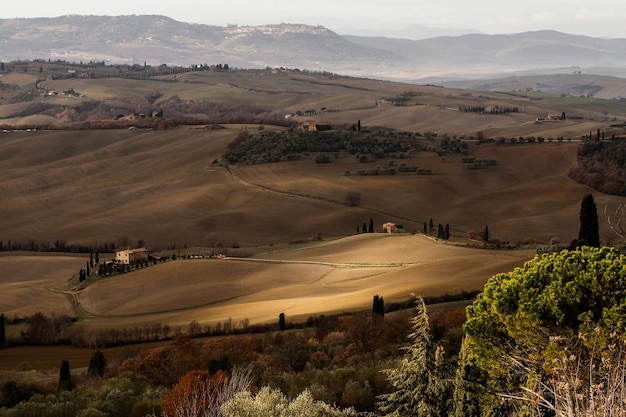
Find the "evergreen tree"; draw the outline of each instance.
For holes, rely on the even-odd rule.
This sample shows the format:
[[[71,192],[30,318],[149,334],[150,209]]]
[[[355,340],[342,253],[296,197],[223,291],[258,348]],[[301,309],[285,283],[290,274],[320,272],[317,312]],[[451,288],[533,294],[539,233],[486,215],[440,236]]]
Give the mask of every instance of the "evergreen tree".
[[[485,226],[484,235],[484,241],[488,243],[489,241],[489,232],[488,225]]]
[[[367,233],[368,229],[367,228],[367,224],[364,222],[362,226],[363,233]]]
[[[90,253],[90,259],[89,264],[92,268],[94,266],[94,262],[93,253]]]
[[[390,417],[426,417],[443,417],[448,415],[447,399],[451,389],[447,374],[443,348],[435,344],[432,339],[426,306],[422,298],[418,298],[416,302],[416,314],[412,319],[412,333],[408,336],[412,343],[404,348],[407,353],[399,368],[387,370],[387,380],[394,389],[391,393],[381,396],[382,400],[378,405],[383,416]]]
[[[560,400],[566,399],[576,405],[581,398],[591,405],[600,403],[625,404],[613,396],[613,391],[603,384],[604,396],[593,397],[592,390],[598,386],[588,376],[590,371],[596,375],[605,359],[609,359],[612,352],[623,354],[623,342],[614,345],[613,335],[626,335],[626,323],[623,319],[623,309],[626,302],[626,281],[622,278],[626,259],[617,249],[583,247],[576,250],[537,256],[522,267],[507,273],[498,274],[489,279],[482,292],[466,310],[465,337],[461,351],[455,397],[457,416],[566,416],[621,415],[607,413],[589,414],[585,412],[555,414],[544,409],[553,405],[539,400],[532,392],[539,387],[547,388],[543,394],[554,391],[552,384],[563,385],[566,381],[575,392],[571,397],[560,396]],[[542,407],[544,412],[535,414],[521,413],[520,405]],[[512,395],[522,401],[503,401],[502,395]],[[603,352],[601,356],[592,353],[598,348]],[[619,376],[622,386],[624,374],[620,371]],[[579,366],[577,372],[568,373]]]
[[[280,313],[279,318],[279,327],[281,331],[284,331],[286,328],[286,322],[285,315],[284,313]]]
[[[587,246],[600,247],[599,228],[596,204],[592,195],[589,194],[582,200],[580,212],[580,228],[578,238],[579,242]]]
[[[424,222],[423,228],[424,234],[427,234],[428,231],[427,226],[427,222]]]
[[[100,378],[104,377],[107,362],[105,357],[103,353],[99,350],[92,355],[89,364],[87,374],[91,377],[100,377]]]
[[[63,360],[61,364],[60,372],[59,377],[59,387],[64,390],[71,390],[73,387],[71,379],[69,361]]]
[[[449,224],[446,224],[445,229],[445,234],[444,238],[445,240],[449,240],[450,236],[450,228]]]
[[[5,327],[5,323],[4,314],[0,314],[0,347],[1,347],[5,344],[6,340]]]
[[[382,296],[376,295],[373,298],[373,303],[372,310],[374,315],[380,316],[384,316],[385,311],[384,310],[384,300]]]
[[[369,226],[368,232],[370,233],[374,233],[374,228],[373,219],[371,218],[370,217]]]

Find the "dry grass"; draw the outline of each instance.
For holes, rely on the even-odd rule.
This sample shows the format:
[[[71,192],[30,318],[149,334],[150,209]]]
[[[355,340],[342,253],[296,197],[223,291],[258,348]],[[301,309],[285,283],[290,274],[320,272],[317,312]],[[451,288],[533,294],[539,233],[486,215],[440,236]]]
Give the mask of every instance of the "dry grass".
[[[8,319],[14,316],[21,317],[31,315],[39,311],[44,312],[50,316],[54,314],[73,316],[74,312],[67,295],[57,292],[69,289],[69,281],[73,276],[77,276],[80,268],[85,268],[88,258],[76,256],[34,256],[28,253],[6,256],[6,251],[0,258],[0,286],[2,294],[2,311]]]
[[[378,228],[387,220],[402,224],[407,231],[421,231],[424,220],[450,225],[453,237],[465,238],[470,229],[480,231],[488,224],[493,238],[516,243],[526,237],[547,241],[555,237],[566,243],[577,235],[579,202],[590,190],[568,178],[567,173],[575,161],[577,144],[559,143],[510,146],[470,146],[470,156],[498,160],[498,166],[483,170],[468,170],[459,156],[449,156],[444,160],[431,154],[414,154],[405,160],[394,161],[432,169],[432,176],[405,175],[372,177],[344,176],[345,172],[387,164],[387,160],[361,164],[352,155],[343,155],[329,165],[318,166],[313,163],[313,156],[301,161],[233,168],[234,177],[223,167],[212,165],[239,131],[239,127],[212,132],[192,129],[157,131],[22,132],[4,133],[0,145],[0,192],[2,196],[0,238],[24,243],[63,240],[69,243],[95,244],[99,242],[119,242],[123,236],[132,243],[142,238],[153,249],[165,248],[171,244],[193,246],[233,245],[248,246],[275,244],[307,239],[320,233],[324,238],[352,235],[358,226],[372,218]],[[599,210],[625,202],[624,198],[596,195]],[[344,204],[346,192],[359,191],[362,196],[361,207],[349,207]],[[606,221],[601,219],[601,233],[609,231]]]
[[[530,250],[506,251],[479,250],[439,243],[420,235],[365,234],[343,239],[262,253],[247,259],[183,260],[168,262],[127,274],[100,279],[78,294],[81,308],[91,314],[80,323],[86,328],[99,329],[131,327],[153,323],[164,323],[185,328],[193,319],[201,323],[216,323],[231,319],[237,324],[247,319],[252,323],[274,322],[282,311],[292,320],[303,320],[309,316],[370,308],[372,296],[381,293],[389,301],[405,301],[411,293],[434,296],[481,289],[487,279],[495,273],[507,271],[531,258],[534,252]],[[5,280],[0,284],[5,298],[16,299],[24,294],[68,289],[67,279],[60,275],[72,273],[61,268],[44,282],[34,280],[40,273],[39,268],[23,269],[23,257],[2,257],[9,270],[20,271],[21,279]],[[39,311],[49,314],[61,305],[71,306],[68,299],[57,300],[57,306],[50,300],[50,304],[32,302],[17,311],[33,313]],[[72,258],[39,257],[30,259],[32,264],[53,267],[55,262],[68,261]],[[9,316],[19,307],[9,305]]]

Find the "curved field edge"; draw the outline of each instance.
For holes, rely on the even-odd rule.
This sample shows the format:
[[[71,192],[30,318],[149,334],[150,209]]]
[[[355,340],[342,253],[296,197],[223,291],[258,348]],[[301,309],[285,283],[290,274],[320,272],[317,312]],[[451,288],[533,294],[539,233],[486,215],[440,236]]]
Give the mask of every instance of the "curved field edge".
[[[389,302],[407,300],[413,292],[425,297],[479,290],[492,275],[520,266],[535,254],[530,250],[498,251],[473,249],[434,242],[420,235],[400,235],[368,234],[329,242],[325,245],[313,244],[298,249],[256,255],[256,259],[197,259],[172,261],[125,274],[99,279],[78,294],[79,306],[90,314],[79,321],[84,327],[93,329],[126,328],[156,323],[185,327],[194,320],[202,324],[212,324],[232,319],[235,324],[248,319],[250,323],[274,322],[282,311],[293,321],[304,320],[310,316],[368,309],[375,294],[381,295]],[[57,309],[71,307],[69,298],[51,300],[58,295],[48,291],[49,303],[29,305],[33,314],[42,306],[47,306],[49,315]],[[13,283],[1,282],[0,289],[9,297],[24,290]],[[67,289],[67,277],[58,277],[55,282],[57,289]]]

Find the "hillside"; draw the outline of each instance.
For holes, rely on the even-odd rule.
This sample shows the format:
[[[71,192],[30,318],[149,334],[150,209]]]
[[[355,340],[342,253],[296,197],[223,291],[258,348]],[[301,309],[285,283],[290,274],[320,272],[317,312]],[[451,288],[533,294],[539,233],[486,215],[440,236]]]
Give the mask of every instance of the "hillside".
[[[237,327],[246,318],[252,323],[273,323],[282,311],[293,321],[303,321],[309,316],[367,309],[374,294],[383,293],[388,302],[405,302],[412,292],[428,297],[480,290],[489,276],[517,267],[534,255],[533,250],[505,251],[478,250],[437,243],[423,236],[372,234],[363,234],[342,239],[295,247],[277,246],[244,259],[199,259],[171,261],[130,273],[97,280],[75,295],[78,304],[70,303],[68,275],[81,264],[72,257],[30,257],[30,268],[22,268],[28,256],[10,256],[0,257],[5,273],[0,284],[5,300],[3,310],[6,317],[20,317],[41,311],[48,316],[63,314],[80,317],[82,328],[99,330],[130,328],[158,323],[185,329],[192,320],[214,325],[230,319]],[[51,268],[55,271],[43,280],[35,278]],[[24,299],[34,299],[38,302],[24,303]]]
[[[10,128],[0,134],[0,190],[4,198],[0,213],[5,220],[0,227],[0,240],[51,246],[57,241],[78,244],[143,240],[156,249],[176,245],[211,246],[254,246],[352,234],[358,225],[373,216],[378,226],[389,220],[404,224],[409,231],[420,230],[426,220],[450,224],[462,237],[488,223],[499,240],[516,243],[527,237],[547,241],[554,236],[567,243],[577,232],[577,207],[587,188],[576,183],[566,175],[574,164],[579,141],[598,129],[610,137],[623,135],[624,105],[621,100],[571,97],[539,92],[480,92],[293,71],[251,70],[204,70],[141,79],[115,78],[73,78],[38,81],[35,75],[12,72],[0,78],[13,89],[0,101],[0,124]],[[308,121],[331,124],[337,130],[329,136],[345,137],[359,120],[363,131],[350,140],[359,141],[373,134],[380,140],[408,134],[423,144],[412,148],[433,148],[433,152],[381,152],[362,147],[364,162],[344,146],[331,154],[330,164],[315,164],[317,147],[291,156],[283,153],[278,163],[254,165],[241,162],[227,170],[225,152],[238,135],[286,127],[258,126],[259,120],[277,121],[294,127]],[[391,165],[397,168],[402,164],[430,170],[433,175],[361,176],[357,172]],[[468,155],[450,155],[443,159],[435,152],[444,137],[466,142]],[[482,170],[468,170],[461,157],[465,156],[497,161],[497,166]],[[133,115],[161,109],[165,116],[128,121],[109,116],[119,113]],[[460,109],[492,107],[518,109],[506,114],[466,111]],[[345,203],[348,192],[361,193],[361,206],[349,207]],[[80,96],[35,94],[31,91],[75,91]],[[566,120],[536,122],[553,113],[567,113]],[[55,70],[59,63],[30,63],[46,72]],[[622,202],[600,196],[600,204]],[[56,130],[40,132],[41,121]],[[8,123],[23,129],[13,132]]]
[[[72,15],[53,18],[0,19],[0,61],[9,62],[21,59],[61,60],[75,62],[102,61],[121,64],[166,64],[184,66],[225,63],[240,68],[285,67],[398,80],[414,80],[430,77],[478,78],[497,74],[563,68],[606,68],[624,73],[626,39],[602,39],[571,35],[552,31],[543,31],[504,35],[469,34],[456,36],[439,36],[434,30],[427,39],[412,40],[367,36],[341,36],[321,26],[286,24],[262,26],[233,26],[221,27],[179,22],[164,16],[149,15],[131,16],[86,16]]]
[[[228,144],[241,132],[241,127],[211,131],[185,128],[161,131],[18,132],[3,134],[0,144],[0,191],[2,195],[0,240],[53,247],[56,241],[92,245],[98,242],[145,241],[150,247],[162,249],[172,245],[244,247],[307,240],[320,234],[324,237],[353,235],[357,226],[373,217],[378,227],[388,220],[403,224],[408,231],[422,230],[423,222],[433,218],[436,223],[450,223],[457,236],[466,237],[470,230],[482,230],[487,223],[497,239],[515,243],[527,237],[548,241],[554,236],[568,243],[577,233],[578,205],[588,189],[569,178],[568,173],[576,160],[578,143],[537,143],[512,146],[470,145],[468,154],[479,159],[494,159],[499,165],[486,169],[469,171],[461,156],[450,156],[443,160],[434,153],[414,153],[402,160],[407,165],[433,170],[433,175],[357,176],[357,170],[379,166],[383,161],[360,162],[353,156],[343,152],[329,164],[315,165],[313,154],[294,161],[227,168],[213,162],[220,159]],[[622,198],[597,195],[598,207],[622,203]],[[361,193],[361,206],[351,207],[345,203],[347,192]]]
[[[492,137],[528,135],[551,137],[578,138],[597,128],[605,130],[625,120],[625,104],[621,98],[626,82],[621,78],[580,75],[547,76],[528,79],[519,76],[509,88],[504,84],[496,91],[487,84],[474,85],[475,90],[463,90],[438,86],[388,82],[293,70],[218,70],[208,67],[200,69],[169,67],[127,67],[36,62],[18,64],[13,72],[0,74],[0,128],[39,128],[51,127],[65,129],[152,127],[162,128],[179,124],[238,123],[258,123],[291,125],[311,120],[342,125],[355,124],[360,118],[370,126],[381,126],[408,131],[445,133],[469,136],[481,131]],[[516,108],[519,112],[502,115],[458,112],[462,108],[481,107],[496,108]],[[567,113],[567,120],[557,123],[535,123],[550,114]],[[150,115],[161,110],[164,117],[156,119]],[[297,118],[285,119],[288,115],[301,115]],[[527,90],[538,84],[541,88]],[[588,97],[584,91],[594,92]],[[152,73],[165,75],[148,76]]]

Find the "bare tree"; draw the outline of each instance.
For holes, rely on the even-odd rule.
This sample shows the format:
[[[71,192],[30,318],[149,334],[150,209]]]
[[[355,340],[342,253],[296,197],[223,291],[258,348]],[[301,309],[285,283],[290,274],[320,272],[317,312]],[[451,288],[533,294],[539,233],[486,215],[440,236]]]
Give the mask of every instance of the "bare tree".
[[[605,344],[601,340],[608,338],[598,328],[581,334],[576,342],[558,337],[551,337],[550,341],[556,353],[551,365],[552,372],[548,380],[530,377],[527,384],[521,387],[521,392],[517,394],[501,394],[503,398],[515,401],[522,407],[528,407],[535,410],[539,416],[544,414],[540,410],[549,410],[557,417],[574,417],[578,416],[599,417],[623,417],[626,413],[626,339],[621,335],[613,333],[608,336],[609,341]],[[523,372],[532,374],[535,364],[529,358],[509,358],[513,366]]]
[[[626,219],[626,208],[624,204],[620,204],[611,215],[608,211],[608,207],[605,205],[604,211],[604,215],[607,220],[610,230],[616,235],[623,240],[626,240],[626,232],[622,223],[623,220]]]
[[[220,378],[219,374],[210,378],[207,371],[191,371],[181,379],[168,396],[164,400],[162,404],[164,417],[222,417],[221,407],[238,393],[247,390],[251,383],[250,373],[243,371],[234,371],[231,375]]]

